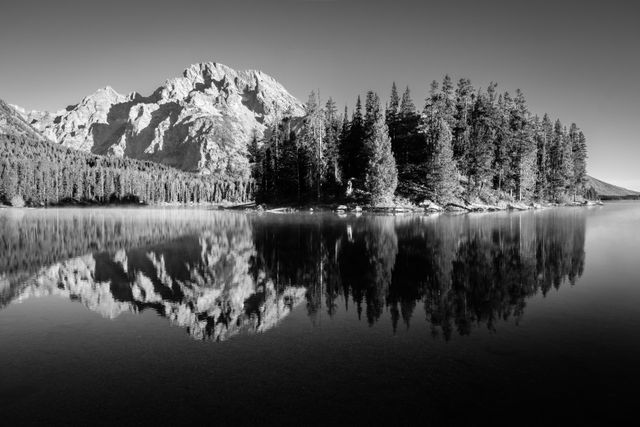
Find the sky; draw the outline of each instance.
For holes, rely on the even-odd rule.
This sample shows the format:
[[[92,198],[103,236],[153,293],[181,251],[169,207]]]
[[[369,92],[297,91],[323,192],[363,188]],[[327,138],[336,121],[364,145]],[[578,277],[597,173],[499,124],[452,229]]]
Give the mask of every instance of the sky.
[[[495,80],[502,91],[523,90],[532,113],[547,114],[568,124],[575,121],[588,138],[588,172],[597,178],[640,191],[640,128],[640,25],[638,19],[640,8],[631,1],[463,0],[434,1],[422,0],[179,0],[23,0],[4,3],[0,10],[0,98],[28,109],[58,110],[109,84],[120,93],[135,91],[148,95],[166,79],[179,75],[189,64],[208,61],[219,62],[237,69],[260,69],[273,76],[303,102],[313,89],[351,109],[357,95],[373,89],[386,101],[393,80],[400,87],[409,86],[416,104],[421,109],[431,81],[448,73],[455,79],[468,77],[477,88]]]

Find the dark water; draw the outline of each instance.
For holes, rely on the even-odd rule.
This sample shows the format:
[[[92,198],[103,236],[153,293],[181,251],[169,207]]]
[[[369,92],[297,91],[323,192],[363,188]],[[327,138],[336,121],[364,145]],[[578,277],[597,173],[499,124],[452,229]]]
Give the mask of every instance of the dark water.
[[[192,210],[0,210],[0,419],[8,425],[47,424],[117,424],[170,423],[318,425],[323,424],[511,424],[613,422],[635,413],[640,367],[640,203],[613,203],[599,208],[564,208],[536,212],[424,217],[412,216],[263,215]]]

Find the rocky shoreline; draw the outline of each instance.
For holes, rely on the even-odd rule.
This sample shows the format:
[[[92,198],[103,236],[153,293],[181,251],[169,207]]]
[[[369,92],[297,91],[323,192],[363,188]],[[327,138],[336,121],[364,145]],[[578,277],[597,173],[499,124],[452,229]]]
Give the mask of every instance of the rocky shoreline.
[[[237,205],[227,203],[223,204],[201,203],[182,204],[178,203],[143,204],[129,203],[78,203],[60,204],[49,206],[15,206],[0,204],[0,209],[15,208],[40,209],[65,207],[96,208],[121,207],[142,208],[205,208],[217,210],[229,210],[253,212],[261,212],[282,214],[287,213],[310,212],[363,213],[362,212],[395,214],[396,213],[466,213],[539,210],[556,207],[580,207],[601,206],[605,204],[601,201],[586,200],[579,202],[559,203],[545,202],[541,203],[511,202],[502,201],[496,204],[472,203],[461,201],[456,201],[441,205],[431,201],[425,201],[419,204],[400,203],[387,206],[379,206],[361,205],[356,203],[340,204],[318,204],[299,206],[274,206],[252,203],[245,203]]]
[[[400,213],[426,213],[430,214],[445,213],[465,213],[539,210],[556,207],[580,207],[601,206],[605,203],[599,201],[584,200],[580,202],[558,203],[546,202],[542,203],[508,202],[500,202],[496,204],[470,203],[463,201],[452,202],[442,205],[429,201],[425,201],[417,205],[413,204],[396,204],[388,206],[371,206],[355,204],[341,204],[311,205],[299,207],[289,206],[283,206],[271,207],[264,205],[249,206],[245,205],[229,207],[224,209],[230,209],[281,214],[303,212],[334,212],[339,214],[354,213],[358,214],[364,212],[393,214]]]

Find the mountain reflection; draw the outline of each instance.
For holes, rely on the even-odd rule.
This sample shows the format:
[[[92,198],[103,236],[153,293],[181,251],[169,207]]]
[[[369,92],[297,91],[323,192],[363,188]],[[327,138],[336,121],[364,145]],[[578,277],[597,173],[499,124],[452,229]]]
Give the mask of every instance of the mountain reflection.
[[[302,215],[290,216],[225,213],[198,211],[136,211],[93,214],[81,211],[54,215],[46,214],[16,218],[0,217],[1,241],[0,306],[34,296],[63,295],[110,319],[122,313],[153,310],[197,339],[225,340],[237,334],[263,332],[279,324],[297,305],[306,304],[306,312],[313,322],[323,313],[333,317],[341,310],[355,310],[359,318],[372,325],[384,318],[390,319],[394,332],[401,324],[408,328],[414,318],[426,323],[428,333],[449,340],[454,332],[467,336],[479,324],[494,330],[499,322],[523,317],[527,298],[576,281],[584,269],[585,214],[579,210],[566,209],[532,213],[425,217]]]

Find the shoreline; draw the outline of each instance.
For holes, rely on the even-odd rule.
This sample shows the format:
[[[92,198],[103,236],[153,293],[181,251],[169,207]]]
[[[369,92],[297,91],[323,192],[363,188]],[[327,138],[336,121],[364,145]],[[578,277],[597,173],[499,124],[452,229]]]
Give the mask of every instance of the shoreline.
[[[261,205],[256,207],[243,209],[246,211],[282,214],[309,212],[332,212],[340,214],[353,213],[369,213],[392,214],[403,213],[426,214],[451,213],[451,214],[482,213],[539,210],[561,207],[591,207],[604,205],[603,201],[585,201],[583,202],[557,203],[521,203],[507,202],[493,205],[474,203],[452,203],[442,206],[432,203],[417,205],[405,205],[375,206],[359,205],[354,203],[346,204],[314,204],[298,206],[286,205],[276,205],[272,207]],[[225,208],[228,210],[233,209],[238,210],[242,208]]]
[[[402,213],[415,214],[435,214],[444,213],[455,214],[530,211],[562,207],[592,207],[605,205],[604,201],[585,201],[581,202],[557,203],[544,202],[542,203],[502,202],[495,205],[457,202],[441,206],[431,202],[419,205],[401,204],[385,206],[378,206],[362,205],[354,203],[342,204],[335,203],[296,205],[286,205],[278,204],[270,205],[251,202],[239,204],[219,204],[205,203],[191,204],[173,203],[151,204],[72,204],[67,204],[44,206],[28,206],[16,207],[8,205],[0,204],[0,210],[37,210],[78,208],[79,209],[161,209],[165,208],[176,209],[200,209],[220,211],[228,211],[283,214],[304,213],[327,213],[331,212],[339,214],[356,213],[398,214]],[[627,199],[607,199],[606,202],[623,201]]]

